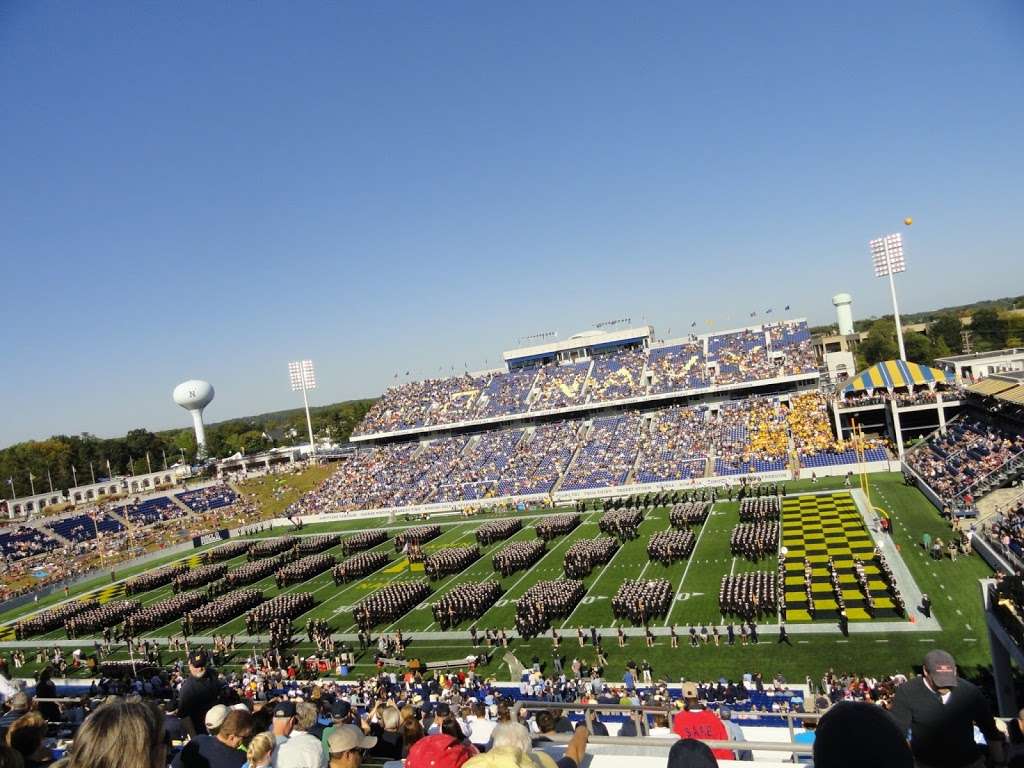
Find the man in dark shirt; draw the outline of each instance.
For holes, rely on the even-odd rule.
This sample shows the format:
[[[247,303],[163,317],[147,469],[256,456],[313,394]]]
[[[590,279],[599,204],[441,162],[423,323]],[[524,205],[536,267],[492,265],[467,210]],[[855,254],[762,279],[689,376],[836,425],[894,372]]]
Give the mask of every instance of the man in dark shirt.
[[[985,737],[993,763],[997,766],[1005,764],[1004,736],[997,728],[989,704],[977,687],[958,676],[955,661],[949,653],[934,649],[925,656],[922,675],[899,686],[895,692],[892,715],[900,729],[910,741],[916,764],[930,768],[965,768],[985,765],[985,758],[974,739],[974,725],[978,726]]]
[[[174,759],[171,764],[171,768],[239,768],[246,762],[246,754],[238,748],[251,737],[254,726],[251,714],[243,710],[231,710],[221,727],[217,736],[201,735],[191,740]]]
[[[217,703],[219,692],[218,676],[216,670],[209,668],[209,660],[205,651],[197,650],[190,653],[188,661],[189,677],[182,683],[176,712],[187,732],[191,735],[206,734],[205,717],[208,710]]]

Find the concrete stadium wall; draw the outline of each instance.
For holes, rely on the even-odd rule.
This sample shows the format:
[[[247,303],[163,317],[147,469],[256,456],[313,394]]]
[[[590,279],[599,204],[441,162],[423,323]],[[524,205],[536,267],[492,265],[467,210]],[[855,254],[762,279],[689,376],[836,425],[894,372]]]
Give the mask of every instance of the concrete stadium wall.
[[[913,476],[917,481],[917,487],[939,511],[943,511],[944,503],[941,497],[933,491],[929,485],[910,465],[905,462],[900,462],[901,470]]]

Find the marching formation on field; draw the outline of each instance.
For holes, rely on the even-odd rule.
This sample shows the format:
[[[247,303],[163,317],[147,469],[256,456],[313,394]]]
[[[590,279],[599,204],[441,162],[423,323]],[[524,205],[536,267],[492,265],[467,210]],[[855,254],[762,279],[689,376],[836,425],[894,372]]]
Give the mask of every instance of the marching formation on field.
[[[703,524],[707,519],[712,506],[711,502],[699,501],[690,501],[672,504],[669,514],[670,525],[675,528],[686,528]]]
[[[647,547],[647,552],[650,559],[663,565],[668,566],[677,561],[688,558],[692,554],[695,544],[695,534],[690,530],[672,530],[656,533],[650,537]]]
[[[175,577],[172,583],[172,589],[176,593],[203,586],[224,577],[227,572],[227,565],[223,563],[204,565],[190,569]]]
[[[762,520],[757,522],[741,523],[733,528],[730,539],[730,547],[732,554],[756,562],[766,557],[777,557],[779,538],[779,522],[769,520]]]
[[[516,604],[516,627],[521,637],[528,639],[536,636],[546,631],[554,618],[568,617],[583,598],[585,594],[585,588],[581,581],[570,579],[558,579],[541,581],[529,588]]]
[[[577,513],[562,513],[549,516],[544,518],[536,525],[537,536],[545,541],[549,541],[557,537],[565,535],[569,533],[581,524],[581,516]]]
[[[519,570],[528,568],[541,559],[547,551],[545,541],[538,539],[534,540],[513,542],[503,548],[492,557],[492,565],[495,571],[506,577]]]
[[[284,537],[267,539],[256,544],[249,549],[248,556],[248,560],[257,560],[279,554],[292,549],[296,546],[298,539],[294,537],[288,536]]]
[[[388,553],[381,551],[360,552],[349,557],[333,569],[333,579],[336,586],[346,582],[362,578],[384,567],[390,560]]]
[[[781,503],[778,496],[745,497],[741,502],[739,510],[739,520],[743,523],[749,523],[767,521],[779,521],[781,514]]]
[[[82,636],[86,636],[122,623],[128,616],[141,608],[141,602],[134,600],[126,600],[107,603],[78,614],[68,619],[65,626],[68,637],[73,639]]]
[[[270,600],[259,605],[247,613],[245,619],[247,633],[251,635],[259,633],[263,629],[268,627],[271,621],[290,621],[313,608],[315,604],[314,595],[309,592],[298,592],[278,595]]]
[[[730,575],[723,575],[719,595],[719,606],[722,615],[734,615],[747,620],[776,615],[780,591],[778,574],[771,571],[756,571]]]
[[[161,627],[167,624],[188,612],[194,610],[207,602],[209,598],[207,594],[201,591],[192,591],[177,594],[156,603],[145,606],[125,618],[123,630],[125,635],[129,637],[137,637],[140,633]]]
[[[430,594],[430,588],[426,580],[398,582],[389,585],[368,596],[355,605],[352,618],[361,629],[368,631],[378,624],[386,622],[393,622],[412,609]]]
[[[652,579],[648,580],[626,580],[621,584],[612,600],[612,609],[615,619],[626,619],[636,626],[645,626],[654,618],[666,618],[672,603],[672,586],[667,579]]]
[[[230,587],[234,588],[251,584],[261,580],[281,569],[287,563],[288,553],[276,556],[248,562],[229,572],[225,578]]]
[[[306,536],[302,537],[296,547],[296,551],[301,555],[309,555],[325,551],[332,548],[340,543],[341,539],[341,534],[320,534],[322,535]]]
[[[644,513],[642,509],[632,508],[614,509],[604,513],[599,522],[599,530],[603,533],[614,536],[623,541],[631,540],[638,537],[638,529],[644,518]]]
[[[335,566],[335,559],[333,555],[322,553],[308,556],[288,564],[275,573],[275,582],[278,589],[290,584],[304,582],[321,573]]]
[[[250,608],[254,607],[263,601],[263,593],[259,590],[244,589],[230,592],[192,611],[185,613],[182,619],[182,629],[186,635],[195,634],[196,630],[211,627],[217,627],[233,619]]]
[[[171,583],[176,578],[186,572],[189,567],[185,564],[179,564],[164,567],[152,572],[145,573],[128,580],[125,584],[125,590],[127,595],[142,593]]]
[[[522,521],[518,519],[504,519],[485,523],[478,528],[475,534],[477,542],[482,546],[487,546],[495,542],[505,540],[517,532],[522,529]]]
[[[361,532],[353,535],[343,540],[341,544],[343,554],[347,555],[373,548],[387,541],[390,536],[388,531],[380,529],[375,529]],[[397,546],[396,551],[401,548]]]
[[[432,580],[436,580],[445,576],[462,572],[480,557],[480,550],[478,546],[473,546],[445,548],[433,553],[424,560],[424,573]]]
[[[572,544],[567,551],[564,560],[563,565],[566,576],[571,579],[577,579],[587,576],[596,565],[608,564],[620,546],[618,539],[610,537],[600,537],[593,539],[582,539]]]
[[[453,627],[467,619],[476,619],[483,615],[499,598],[502,593],[501,585],[492,579],[483,582],[461,584],[449,591],[432,605],[434,619],[444,631]]]

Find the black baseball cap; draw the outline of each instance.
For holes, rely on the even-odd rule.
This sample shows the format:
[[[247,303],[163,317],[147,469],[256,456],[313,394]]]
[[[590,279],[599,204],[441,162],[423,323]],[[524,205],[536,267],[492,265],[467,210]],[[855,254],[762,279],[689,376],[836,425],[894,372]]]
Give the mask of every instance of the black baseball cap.
[[[955,660],[952,655],[945,651],[937,649],[931,651],[925,656],[923,666],[928,673],[934,685],[939,688],[952,688],[957,686],[958,678]]]
[[[296,712],[294,703],[290,701],[281,701],[274,707],[273,718],[290,718],[295,716]]]
[[[351,706],[349,702],[342,700],[338,700],[333,705],[331,711],[332,717],[336,719],[342,719],[348,717],[351,711]]]
[[[445,717],[450,714],[450,707],[447,703],[441,702],[436,705],[435,710],[436,715],[441,717]]]
[[[205,650],[200,649],[190,652],[188,659],[189,665],[196,668],[205,668],[209,662],[209,657]]]

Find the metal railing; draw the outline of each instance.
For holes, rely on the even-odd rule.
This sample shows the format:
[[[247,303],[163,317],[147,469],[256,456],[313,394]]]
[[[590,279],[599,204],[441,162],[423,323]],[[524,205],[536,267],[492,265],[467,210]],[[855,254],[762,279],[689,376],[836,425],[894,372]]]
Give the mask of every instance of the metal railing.
[[[647,715],[663,715],[671,722],[675,712],[667,705],[584,704],[568,702],[545,702],[516,700],[511,711],[512,719],[519,722],[525,712],[549,710],[582,714],[584,723],[590,733],[587,745],[600,745],[636,747],[640,743],[639,738],[643,738],[642,744],[646,747],[664,747],[666,753],[678,739],[651,736]],[[700,740],[713,749],[728,749],[736,751],[764,751],[783,752],[796,756],[813,754],[813,746],[794,742],[795,734],[794,720],[817,722],[821,715],[817,713],[797,712],[749,712],[732,710],[732,720],[737,721],[750,717],[786,719],[790,740],[776,742],[722,740]],[[598,713],[627,713],[637,726],[637,736],[597,736],[593,734],[594,715]],[[545,734],[552,744],[568,745],[572,734]]]

